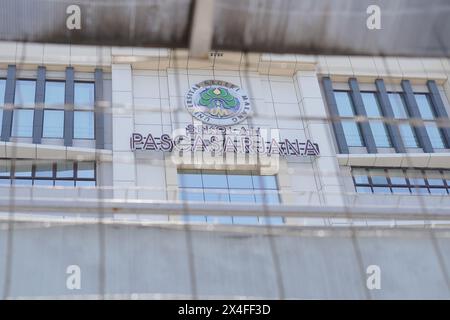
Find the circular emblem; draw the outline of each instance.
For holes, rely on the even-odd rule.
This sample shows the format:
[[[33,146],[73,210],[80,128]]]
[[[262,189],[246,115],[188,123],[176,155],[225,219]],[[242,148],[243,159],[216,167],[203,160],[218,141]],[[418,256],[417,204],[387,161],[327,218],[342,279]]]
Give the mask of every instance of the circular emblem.
[[[207,124],[222,126],[227,126],[239,123],[246,119],[250,111],[250,104],[248,96],[237,86],[228,82],[217,80],[206,80],[191,87],[186,96],[186,108],[195,118]]]

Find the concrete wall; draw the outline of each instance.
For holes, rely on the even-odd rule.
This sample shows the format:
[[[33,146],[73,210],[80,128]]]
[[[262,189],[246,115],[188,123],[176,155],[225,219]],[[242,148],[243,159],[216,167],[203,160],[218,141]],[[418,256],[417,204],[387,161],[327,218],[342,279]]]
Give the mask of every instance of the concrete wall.
[[[0,294],[9,298],[30,297],[71,297],[103,294],[129,296],[139,294],[145,297],[224,298],[251,297],[275,299],[282,298],[333,299],[450,299],[450,291],[445,279],[449,277],[450,254],[449,231],[422,229],[413,230],[387,229],[360,230],[356,229],[328,228],[324,229],[276,228],[269,233],[265,228],[213,228],[195,227],[188,233],[183,226],[157,225],[153,226],[133,225],[80,225],[36,224],[24,223],[14,225],[11,242],[12,254],[9,258],[10,272],[5,275],[6,262],[3,258],[0,264]],[[81,290],[69,290],[66,286],[66,270],[69,265],[78,265],[81,269]],[[381,271],[381,289],[368,290],[366,286],[367,275],[366,270],[369,265],[378,265]],[[8,232],[3,224],[0,233],[0,256],[6,257]],[[5,292],[5,278],[9,281]]]

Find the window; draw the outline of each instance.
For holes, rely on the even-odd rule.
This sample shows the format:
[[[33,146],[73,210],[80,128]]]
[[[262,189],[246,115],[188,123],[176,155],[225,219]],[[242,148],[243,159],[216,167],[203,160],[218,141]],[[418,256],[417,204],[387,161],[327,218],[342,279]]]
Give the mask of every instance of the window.
[[[276,204],[280,203],[276,176],[262,176],[250,173],[243,174],[239,174],[222,171],[212,171],[197,170],[193,171],[180,171],[178,174],[178,181],[180,192],[180,200],[188,201],[207,202],[261,203]],[[201,216],[193,215],[184,217],[187,221],[194,222],[226,223],[230,224],[283,224],[283,217],[229,216]]]
[[[57,107],[63,107],[65,103],[65,82],[61,81],[46,81],[45,86],[45,106],[46,108]]]
[[[94,92],[94,83],[90,82],[75,82],[74,87],[74,104],[76,108],[83,108],[92,109],[94,106],[95,99]]]
[[[348,146],[353,147],[359,147],[364,146],[360,131],[359,125],[355,121],[351,119],[342,119],[341,122],[343,129],[346,141]],[[349,93],[350,92],[344,91],[334,91],[338,112],[340,117],[349,118],[354,118],[355,114],[354,110]]]
[[[388,96],[393,110],[394,118],[401,120],[405,120],[409,119],[409,115],[406,109],[404,99],[400,93],[389,93]],[[414,130],[410,123],[405,121],[406,122],[400,122],[398,126],[399,128],[400,134],[402,138],[404,146],[408,148],[417,148],[419,147],[416,135]]]
[[[74,111],[74,133],[73,137],[76,139],[94,139],[94,113],[87,111]]]
[[[0,107],[4,106],[5,91],[6,87],[6,80],[4,79],[0,79]]]
[[[369,120],[369,124],[377,147],[391,147],[391,143],[385,124],[382,120]],[[380,109],[376,93],[372,92],[362,92],[361,94],[364,105],[366,112],[368,118],[382,118],[383,116]]]
[[[355,189],[357,193],[414,194],[429,194],[440,195],[450,193],[450,186],[448,178],[450,175],[450,170],[431,170],[409,169],[400,169],[382,168],[378,169],[356,168],[352,168],[352,172]]]
[[[45,84],[45,104],[43,124],[42,138],[64,138],[64,116],[65,94],[65,81],[56,81],[48,80]]]
[[[14,104],[17,106],[34,106],[35,102],[36,81],[34,80],[17,80],[16,83]]]
[[[75,82],[74,93],[74,128],[73,137],[76,139],[95,139],[95,131],[94,114],[93,110],[95,101],[95,96],[94,83],[88,82]]]
[[[415,98],[418,106],[421,117],[425,122],[425,128],[427,132],[429,138],[431,142],[432,147],[436,149],[441,149],[446,148],[446,144],[444,140],[442,135],[441,130],[437,125],[435,121],[435,116],[434,111],[429,98],[427,94],[415,94]]]
[[[48,110],[44,110],[43,131],[43,138],[63,138],[64,134],[64,110]]]
[[[67,161],[55,163],[51,161],[41,161],[17,160],[13,163],[8,159],[0,159],[0,185],[8,185],[12,184],[16,185],[37,186],[56,186],[73,187],[77,186],[81,187],[92,186],[96,186],[96,171],[94,162],[77,162]]]
[[[12,136],[17,137],[32,137],[33,133],[33,125],[34,109],[15,109],[13,112],[12,135]]]

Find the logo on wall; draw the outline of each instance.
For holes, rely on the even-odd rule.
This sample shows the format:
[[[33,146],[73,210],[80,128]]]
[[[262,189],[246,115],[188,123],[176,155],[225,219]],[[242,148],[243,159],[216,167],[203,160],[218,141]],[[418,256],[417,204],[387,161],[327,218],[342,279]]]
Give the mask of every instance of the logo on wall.
[[[186,96],[186,107],[192,116],[206,124],[221,126],[228,126],[240,123],[247,118],[251,110],[251,108],[248,96],[237,86],[229,82],[217,80],[206,80],[195,85],[189,90]]]

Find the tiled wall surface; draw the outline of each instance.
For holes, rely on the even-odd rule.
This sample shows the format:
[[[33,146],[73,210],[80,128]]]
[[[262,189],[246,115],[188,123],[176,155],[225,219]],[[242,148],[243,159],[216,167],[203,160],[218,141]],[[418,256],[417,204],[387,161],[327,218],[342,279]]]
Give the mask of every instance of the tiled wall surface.
[[[320,82],[321,76],[329,76],[333,82],[347,82],[349,77],[356,77],[362,88],[373,83],[375,79],[382,78],[387,85],[398,86],[402,79],[409,79],[414,86],[425,86],[427,80],[435,80],[447,102],[450,101],[450,62],[445,59],[428,59],[332,56],[279,55],[271,54],[247,54],[226,52],[222,55],[202,60],[190,59],[185,50],[103,47],[43,44],[24,44],[5,42],[0,44],[0,70],[10,64],[18,64],[22,70],[33,70],[38,65],[45,65],[49,71],[63,70],[67,66],[73,66],[76,71],[91,71],[98,67],[111,72],[112,84],[113,141],[112,150],[112,179],[115,190],[114,196],[118,198],[164,200],[176,200],[177,166],[171,162],[169,155],[157,152],[134,152],[130,150],[129,139],[132,132],[172,133],[174,129],[183,128],[188,124],[198,124],[185,109],[184,96],[191,86],[204,80],[218,79],[234,83],[246,91],[250,98],[254,113],[242,124],[264,128],[279,129],[280,138],[310,139],[320,145],[320,158],[289,158],[280,160],[278,178],[283,203],[345,205],[343,193],[350,192],[348,185],[349,174],[346,166],[355,163],[362,165],[384,164],[382,156],[362,155],[336,156],[337,149],[331,128],[327,119],[328,113]],[[448,160],[448,154],[443,154],[437,163]]]

